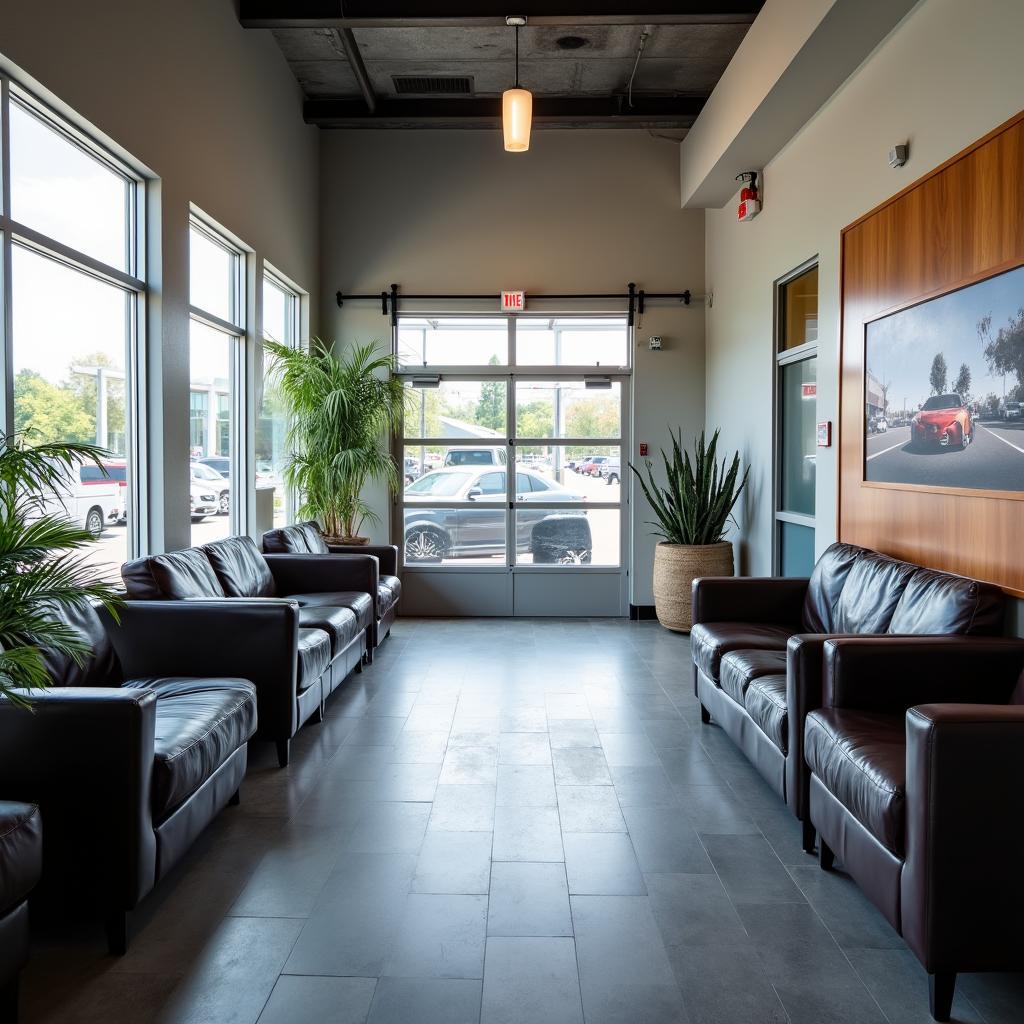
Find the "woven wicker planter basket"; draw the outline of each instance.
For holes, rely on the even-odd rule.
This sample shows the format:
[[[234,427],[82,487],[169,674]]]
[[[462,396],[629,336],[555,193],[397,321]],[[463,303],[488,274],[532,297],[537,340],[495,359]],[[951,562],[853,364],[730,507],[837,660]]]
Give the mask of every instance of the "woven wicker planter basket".
[[[661,542],[656,545],[653,584],[657,618],[662,625],[671,630],[688,633],[693,625],[692,600],[692,585],[694,579],[706,576],[732,576],[734,572],[733,548],[730,542],[696,546],[672,544]]]

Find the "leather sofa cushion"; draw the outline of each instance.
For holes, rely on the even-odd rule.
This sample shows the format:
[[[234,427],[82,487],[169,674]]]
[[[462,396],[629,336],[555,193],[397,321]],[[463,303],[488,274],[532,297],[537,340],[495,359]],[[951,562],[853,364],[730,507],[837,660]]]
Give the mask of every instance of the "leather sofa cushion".
[[[399,602],[402,589],[401,581],[398,576],[381,575],[379,579],[378,596],[379,611],[381,615],[385,614]]]
[[[911,578],[920,569],[910,563],[902,562],[874,552],[865,552],[856,561],[850,570],[836,606],[834,632],[857,634],[878,634],[887,632],[896,608]]]
[[[332,657],[331,640],[327,633],[318,628],[299,628],[298,633],[297,656],[297,688],[299,692],[306,690],[319,679],[329,665]]]
[[[329,550],[317,524],[311,520],[307,522],[265,532],[263,536],[263,550],[268,553],[307,553],[328,554]]]
[[[812,633],[836,633],[835,623],[836,607],[851,569],[861,556],[868,553],[868,549],[849,544],[835,543],[827,548],[815,565],[809,583],[803,610],[803,624],[806,631]]]
[[[886,714],[838,708],[823,708],[811,712],[806,719],[804,744],[806,760],[813,774],[876,839],[897,856],[904,856],[906,768],[905,714]]]
[[[308,521],[297,525],[296,529],[304,536],[309,553],[325,554],[329,553],[329,549],[324,539],[318,523],[314,521]]]
[[[55,686],[67,687],[115,687],[120,685],[123,679],[121,666],[102,621],[91,601],[72,606],[61,604],[52,613],[85,642],[90,651],[79,665],[70,657],[50,649],[42,649],[41,654],[44,665]]]
[[[761,676],[781,673],[785,679],[786,667],[786,650],[733,650],[722,658],[720,670],[720,688],[743,707],[748,689],[753,679]]]
[[[40,879],[42,865],[42,822],[38,807],[33,804],[9,801],[0,801],[0,918],[24,900]]]
[[[354,612],[359,628],[367,628],[374,620],[374,610],[373,603],[369,594],[356,591],[326,591],[297,594],[289,594],[288,599],[297,602],[301,607],[332,606],[349,608]]]
[[[149,690],[157,694],[152,795],[152,813],[157,824],[162,821],[216,772],[229,756],[250,739],[255,732],[257,723],[256,693],[253,684],[241,679],[211,679],[176,677],[137,678],[126,682],[125,687]]]
[[[203,549],[227,597],[276,597],[274,580],[267,563],[250,536],[234,536],[209,543]]]
[[[324,605],[299,607],[299,627],[323,630],[330,639],[331,658],[337,656],[354,638],[359,631],[355,613],[349,608]]]
[[[782,674],[764,675],[752,680],[746,692],[744,705],[749,715],[761,730],[776,746],[784,754],[788,754],[788,716],[786,675],[784,670]]]
[[[717,623],[702,623],[694,625],[691,634],[691,644],[694,662],[702,672],[716,684],[720,684],[720,666],[723,656],[733,650],[754,649],[785,652],[789,638],[796,631],[790,627],[780,625],[721,622]]]
[[[937,634],[998,635],[1002,632],[1005,604],[1005,596],[999,588],[970,579],[928,569],[918,569],[910,579],[895,609],[887,632],[897,634]]]
[[[205,553],[201,548],[189,548],[184,550],[133,560],[122,565],[121,571],[128,597],[132,599],[189,599],[219,597],[227,596]]]

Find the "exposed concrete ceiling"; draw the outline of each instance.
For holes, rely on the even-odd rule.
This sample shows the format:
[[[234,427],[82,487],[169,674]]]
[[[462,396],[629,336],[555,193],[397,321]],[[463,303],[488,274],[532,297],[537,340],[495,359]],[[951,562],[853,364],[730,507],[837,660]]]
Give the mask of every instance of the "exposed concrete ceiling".
[[[495,24],[327,25],[312,19],[308,27],[272,27],[272,31],[307,98],[307,120],[327,126],[394,127],[492,127],[500,113],[499,97],[514,81],[515,30]],[[760,3],[752,0],[745,14],[727,17],[688,14],[686,23],[593,24],[587,17],[567,24],[528,24],[519,31],[519,79],[536,96],[536,126],[573,124],[598,127],[643,126],[685,133],[742,41]],[[469,92],[458,95],[399,93],[394,79],[404,76],[440,77],[459,76],[469,79]],[[635,64],[631,108],[626,94]],[[246,4],[242,4],[242,22],[247,25]],[[644,51],[636,62],[642,38]]]

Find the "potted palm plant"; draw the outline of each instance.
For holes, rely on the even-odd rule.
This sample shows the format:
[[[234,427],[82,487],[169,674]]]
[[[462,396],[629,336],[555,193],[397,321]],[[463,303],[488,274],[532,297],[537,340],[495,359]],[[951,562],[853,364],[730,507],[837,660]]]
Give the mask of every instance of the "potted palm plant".
[[[376,343],[352,346],[336,357],[329,343],[313,338],[307,351],[269,340],[263,344],[271,358],[270,371],[274,375],[289,418],[288,443],[290,453],[285,472],[286,483],[302,497],[298,516],[320,521],[327,542],[342,544],[368,543],[358,532],[365,522],[376,523],[380,518],[362,497],[366,483],[383,480],[394,494],[403,480],[388,448],[388,436],[400,423],[405,401],[402,381],[391,376],[393,357],[383,352]]]
[[[100,602],[115,612],[121,599],[112,585],[102,580],[80,551],[96,539],[90,531],[50,512],[53,497],[84,461],[103,467],[99,459],[109,453],[92,445],[64,443],[29,444],[22,435],[0,436],[0,697],[22,707],[32,706],[26,694],[50,685],[43,652],[60,653],[79,663],[91,652],[86,641],[51,613],[54,606],[80,606],[88,602]]]
[[[646,460],[646,481],[636,466],[630,466],[657,518],[655,535],[665,538],[656,546],[653,585],[658,621],[669,630],[688,633],[692,626],[692,585],[694,579],[704,576],[732,576],[734,571],[732,543],[723,540],[731,512],[747,481],[748,468],[740,478],[740,455],[735,452],[729,465],[717,462],[717,444],[720,432],[716,431],[708,444],[703,431],[695,443],[694,458],[682,448],[681,435],[672,435],[672,457],[661,451],[668,485],[662,486],[655,481],[651,460]]]

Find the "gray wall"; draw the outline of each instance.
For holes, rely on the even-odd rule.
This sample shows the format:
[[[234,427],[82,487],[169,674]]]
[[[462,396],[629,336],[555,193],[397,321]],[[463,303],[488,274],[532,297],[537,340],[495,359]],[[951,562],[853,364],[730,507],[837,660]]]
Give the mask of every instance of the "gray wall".
[[[160,498],[151,502],[151,550],[187,546],[189,535],[187,462],[189,389],[187,332],[189,203],[195,204],[316,298],[318,290],[318,130],[302,123],[300,91],[270,32],[243,31],[231,0],[106,0],[101,4],[53,0],[46,3],[5,3],[0,34],[0,53],[154,174],[155,221],[150,225],[151,333],[148,344],[150,375],[149,474],[164,484]]]
[[[333,292],[377,293],[394,282],[406,291],[422,293],[494,293],[505,287],[525,288],[526,292],[622,292],[630,279],[650,290],[704,292],[704,213],[679,210],[678,146],[635,131],[536,131],[527,155],[505,154],[498,130],[491,132],[426,131],[422,132],[324,131],[321,161],[323,302],[321,320],[325,334],[341,344],[374,339],[390,344],[389,327],[377,304],[347,304],[339,311]],[[668,426],[681,426],[685,436],[700,431],[704,421],[704,311],[700,303],[688,308],[651,304],[637,328],[633,441],[648,441],[654,450],[666,442]],[[638,509],[634,527],[633,604],[653,604],[651,585],[654,543],[643,520],[650,518],[647,508]],[[375,539],[387,536],[388,496],[377,490],[372,500],[385,521]],[[666,349],[656,354],[646,349],[650,334],[663,335]]]
[[[818,420],[836,420],[838,392],[839,236],[841,228],[1017,112],[1024,96],[1024,71],[1019,44],[1024,35],[1024,5],[1018,0],[923,0],[763,171],[764,210],[754,222],[737,223],[734,203],[706,213],[707,285],[715,300],[707,312],[707,426],[721,427],[726,444],[740,449],[751,466],[751,485],[739,514],[738,537],[743,571],[757,576],[772,570],[772,475],[773,281],[816,254],[820,257]],[[817,451],[817,548],[819,553],[836,537],[836,447]],[[899,171],[888,168],[888,148],[909,140],[911,160]]]

